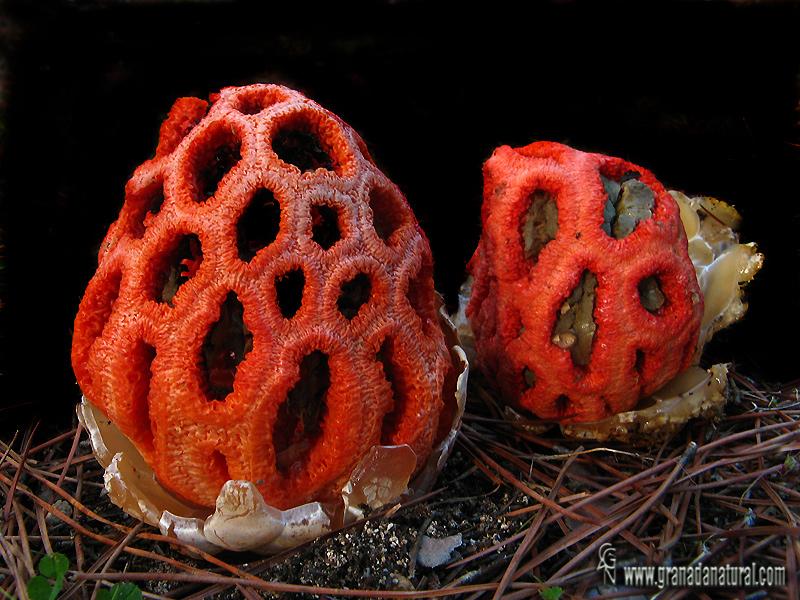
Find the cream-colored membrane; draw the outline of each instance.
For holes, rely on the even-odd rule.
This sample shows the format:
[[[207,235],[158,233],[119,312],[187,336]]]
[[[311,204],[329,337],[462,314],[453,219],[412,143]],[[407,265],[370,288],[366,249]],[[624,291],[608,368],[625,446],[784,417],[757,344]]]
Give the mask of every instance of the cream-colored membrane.
[[[566,436],[604,441],[612,439],[636,445],[647,445],[661,441],[677,431],[691,418],[713,418],[719,414],[727,400],[727,364],[716,364],[707,371],[699,367],[694,366],[679,374],[658,391],[643,399],[634,410],[621,413],[597,422],[561,424],[561,430]]]
[[[224,549],[239,551],[252,550],[265,553],[275,553],[314,539],[363,516],[359,506],[365,504],[374,509],[400,502],[404,498],[428,491],[441,470],[455,442],[465,405],[469,362],[459,344],[455,326],[441,307],[440,319],[458,376],[455,395],[456,407],[448,434],[434,449],[422,470],[411,480],[417,457],[409,446],[375,446],[356,466],[341,491],[341,502],[327,504],[314,502],[284,511],[267,505],[255,485],[249,481],[229,480],[221,490],[214,510],[187,503],[162,486],[131,441],[86,398],[77,406],[78,417],[89,433],[95,456],[105,471],[104,482],[111,500],[129,514],[159,528],[162,533],[187,543],[204,552],[214,553]]]
[[[697,353],[698,360],[703,347],[717,331],[741,319],[748,308],[743,299],[743,285],[750,281],[762,266],[763,256],[757,252],[755,243],[740,244],[735,229],[741,224],[741,217],[733,207],[711,197],[688,197],[680,192],[669,192],[679,205],[681,218],[687,235],[690,257],[694,265],[699,285],[704,297],[705,307]]]
[[[678,375],[656,392],[642,399],[635,409],[595,422],[561,424],[561,431],[567,436],[601,441],[616,440],[643,445],[655,442],[676,431],[688,420],[696,417],[711,418],[721,412],[727,399],[727,365],[717,364],[706,370],[697,366],[704,346],[716,332],[742,318],[748,308],[743,299],[743,286],[750,281],[762,266],[763,256],[757,252],[755,243],[741,244],[735,229],[741,224],[741,217],[734,208],[721,201],[708,197],[689,198],[681,192],[669,191],[680,207],[680,215],[687,235],[689,252],[704,299],[704,314],[693,366]],[[473,278],[469,277],[460,289],[458,310],[452,317],[467,355],[475,358],[474,335],[464,311],[469,301]],[[507,418],[524,420],[515,410],[507,409]]]

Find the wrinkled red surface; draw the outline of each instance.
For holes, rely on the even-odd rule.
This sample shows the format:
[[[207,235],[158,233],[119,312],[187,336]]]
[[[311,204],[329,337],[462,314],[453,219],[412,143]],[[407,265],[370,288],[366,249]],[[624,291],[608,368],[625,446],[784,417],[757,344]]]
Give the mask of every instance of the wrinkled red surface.
[[[258,85],[221,90],[210,105],[195,98],[178,99],[162,127],[156,156],[139,167],[127,185],[125,204],[102,244],[97,272],[90,282],[76,318],[72,354],[73,367],[84,394],[132,440],[165,486],[196,504],[212,506],[223,483],[230,478],[254,481],[269,505],[285,508],[333,495],[368,448],[378,444],[409,444],[422,466],[434,443],[446,379],[452,380],[452,367],[435,311],[430,247],[400,191],[376,168],[358,135],[331,113],[296,92],[280,86]]]
[[[703,304],[676,204],[651,172],[617,158],[577,151],[561,144],[542,142],[516,149],[505,146],[498,148],[484,166],[483,233],[469,267],[474,279],[467,315],[475,333],[479,367],[495,382],[508,402],[546,419],[590,421],[628,410],[643,396],[655,390],[690,364],[695,352]],[[552,341],[558,313],[586,270],[594,274],[598,280],[592,316],[596,326],[589,362],[576,365],[569,349],[560,348]],[[603,210],[607,197],[600,175],[616,181],[631,171],[656,195],[652,216],[642,220],[628,236],[617,240],[603,231]],[[534,258],[524,258],[522,228],[533,194],[537,189],[552,195],[558,207],[558,233]],[[642,279],[655,275],[659,280],[666,301],[654,314],[643,307],[638,288]]]

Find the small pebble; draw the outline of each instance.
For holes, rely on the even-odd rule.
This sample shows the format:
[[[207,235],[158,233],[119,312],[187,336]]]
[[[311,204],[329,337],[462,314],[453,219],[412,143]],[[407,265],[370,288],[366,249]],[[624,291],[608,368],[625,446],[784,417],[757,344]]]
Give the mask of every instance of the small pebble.
[[[462,544],[462,537],[460,533],[443,538],[433,538],[423,535],[417,560],[422,566],[430,568],[437,567],[448,561],[453,550]]]
[[[53,507],[70,517],[72,516],[72,505],[64,499],[59,499],[53,503]],[[45,519],[46,524],[51,527],[62,523],[62,520],[56,515],[48,513]]]

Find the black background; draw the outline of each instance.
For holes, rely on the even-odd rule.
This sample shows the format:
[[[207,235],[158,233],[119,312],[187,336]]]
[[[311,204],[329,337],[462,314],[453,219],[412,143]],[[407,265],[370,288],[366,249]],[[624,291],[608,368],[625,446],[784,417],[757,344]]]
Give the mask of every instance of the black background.
[[[498,144],[520,145],[547,139],[621,157],[651,170],[668,188],[717,197],[735,205],[745,218],[743,240],[757,242],[766,264],[748,291],[751,309],[744,321],[717,335],[706,358],[734,362],[742,373],[762,380],[787,382],[800,376],[797,230],[800,163],[799,91],[800,80],[800,10],[797,3],[665,2],[488,2],[467,11],[457,2],[304,3],[7,1],[0,5],[3,17],[2,150],[0,173],[4,250],[0,318],[0,419],[5,430],[25,426],[33,414],[67,423],[80,396],[69,362],[71,327],[83,290],[94,272],[98,245],[122,205],[124,184],[137,165],[154,155],[159,125],[176,97],[205,97],[225,86],[267,81],[291,85],[338,115],[362,135],[378,165],[402,188],[431,242],[435,258],[437,286],[452,305],[480,232],[481,166]]]

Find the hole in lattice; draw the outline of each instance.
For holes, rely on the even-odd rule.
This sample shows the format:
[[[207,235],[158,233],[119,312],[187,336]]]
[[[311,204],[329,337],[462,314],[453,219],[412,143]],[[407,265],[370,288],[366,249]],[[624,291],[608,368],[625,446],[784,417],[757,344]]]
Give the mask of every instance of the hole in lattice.
[[[129,387],[131,400],[130,405],[130,414],[142,420],[140,431],[142,437],[138,440],[152,448],[154,434],[153,425],[149,419],[149,406],[147,401],[152,377],[152,363],[156,355],[156,350],[153,346],[142,340],[138,340],[134,345],[130,356],[130,360],[133,372],[138,376],[130,382]]]
[[[311,207],[312,233],[312,239],[321,247],[325,250],[327,250],[340,240],[341,236],[338,223],[338,211],[332,207],[325,205],[316,205]]]
[[[199,201],[204,201],[214,196],[217,192],[219,186],[226,174],[233,169],[241,159],[241,142],[230,127],[220,126],[210,146],[199,158],[198,163],[200,167],[197,174],[197,188],[200,194]]]
[[[395,437],[398,431],[402,417],[405,412],[409,399],[409,392],[402,370],[395,370],[394,347],[394,341],[388,336],[383,342],[376,356],[376,360],[382,367],[386,380],[390,385],[392,397],[391,409],[383,416],[381,431],[381,445],[391,445],[395,443]]]
[[[634,367],[637,373],[640,375],[644,374],[646,355],[643,349],[637,349],[635,352],[635,360]]]
[[[208,472],[212,478],[224,481],[231,479],[231,478],[226,458],[223,453],[218,450],[213,450],[209,457]]]
[[[642,279],[638,286],[639,297],[642,307],[652,314],[657,314],[664,305],[666,299],[664,295],[659,277],[655,275],[651,275]]]
[[[527,388],[530,389],[535,387],[536,381],[536,376],[535,372],[527,367],[525,367],[522,373],[523,379]]]
[[[186,234],[180,240],[166,261],[166,265],[161,271],[156,283],[156,300],[173,306],[173,300],[181,285],[196,274],[202,262],[202,251],[200,241],[196,234]]]
[[[341,292],[337,301],[337,305],[339,310],[346,319],[353,319],[357,315],[361,307],[369,301],[372,286],[371,281],[368,275],[364,273],[358,273],[354,278],[344,283],[341,287]]]
[[[304,123],[298,119],[294,123],[284,125],[275,135],[272,142],[272,148],[282,161],[299,169],[301,173],[314,171],[319,168],[333,171],[336,162],[332,156],[330,148],[324,143],[316,129],[311,123]]]
[[[556,412],[559,417],[566,416],[568,410],[570,409],[571,401],[567,396],[562,394],[555,400],[554,405]]]
[[[270,189],[260,188],[253,196],[237,223],[237,243],[238,255],[241,260],[249,261],[256,255],[258,251],[275,241],[280,230],[281,206]]]
[[[549,241],[555,239],[558,231],[558,209],[555,199],[547,192],[543,190],[537,190],[529,196],[529,206],[524,216],[521,228],[521,233],[523,245],[523,254],[526,259],[537,260],[539,254]]]
[[[641,221],[650,218],[655,204],[655,194],[648,186],[637,178],[642,176],[638,171],[628,171],[617,181],[601,176],[606,198],[603,214],[604,223],[601,227],[606,234],[616,239],[621,239],[630,235]]]
[[[301,467],[322,431],[322,427],[326,406],[326,398],[330,385],[330,370],[328,362],[328,355],[318,350],[314,350],[302,358],[299,368],[299,380],[287,394],[286,400],[280,406],[273,432],[273,443],[276,459],[276,466],[280,471],[293,473]]]
[[[589,364],[592,344],[597,327],[593,315],[596,300],[597,276],[585,269],[582,274],[578,284],[559,308],[556,314],[556,320],[551,338],[551,342],[559,348],[570,351],[573,363],[578,366],[584,366]]]
[[[374,187],[369,194],[369,204],[372,212],[373,220],[373,227],[380,238],[386,243],[388,243],[391,235],[403,225],[407,218],[402,201],[394,190],[388,189],[381,187]]]
[[[202,347],[202,354],[207,376],[208,387],[206,396],[208,400],[224,401],[233,390],[234,382],[239,364],[243,361],[253,345],[253,337],[244,321],[244,308],[234,292],[229,292],[221,306],[219,319],[211,326]]]
[[[275,277],[275,285],[278,307],[283,317],[288,319],[293,317],[301,307],[304,288],[305,286],[305,278],[302,269],[296,269]]]
[[[603,405],[604,409],[604,413],[607,415],[611,415],[615,414],[615,412],[608,400],[605,396],[601,396],[600,399]]]

